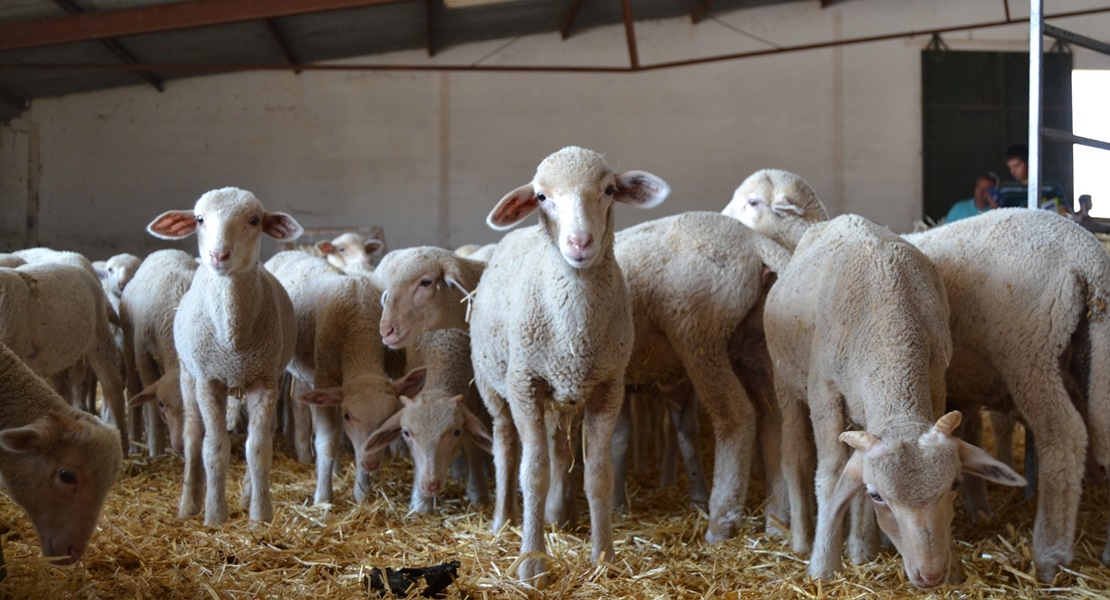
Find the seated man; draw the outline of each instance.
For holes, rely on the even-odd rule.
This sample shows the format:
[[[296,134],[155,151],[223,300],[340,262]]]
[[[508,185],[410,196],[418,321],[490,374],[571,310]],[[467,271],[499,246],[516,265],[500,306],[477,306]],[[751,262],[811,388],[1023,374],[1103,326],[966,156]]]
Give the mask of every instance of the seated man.
[[[1014,180],[1003,183],[999,189],[1000,199],[999,204],[1003,207],[1028,207],[1028,147],[1023,144],[1013,144],[1007,151],[1007,165]],[[1066,192],[1062,184],[1058,181],[1042,177],[1040,197],[1040,208],[1052,210],[1064,215],[1069,215],[1071,211]]]
[[[949,210],[943,222],[949,223],[976,215],[999,206],[997,199],[998,176],[994,173],[989,171],[984,171],[977,176],[973,193],[973,197],[956,202]]]

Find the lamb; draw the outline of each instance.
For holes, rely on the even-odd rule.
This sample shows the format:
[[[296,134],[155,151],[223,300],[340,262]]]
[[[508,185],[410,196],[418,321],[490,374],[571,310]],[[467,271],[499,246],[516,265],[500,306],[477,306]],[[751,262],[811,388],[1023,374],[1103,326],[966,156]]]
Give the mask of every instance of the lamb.
[[[485,263],[462,257],[449,250],[428,246],[395,250],[385,255],[375,271],[374,282],[383,291],[380,330],[383,342],[393,348],[407,347],[429,331],[453,328],[469,332],[469,325],[466,320],[467,306],[463,301],[476,287],[485,269]]]
[[[123,291],[141,264],[142,260],[133,254],[123,253],[111,257],[105,261],[97,261],[92,264],[113,307],[118,313],[120,299]]]
[[[423,383],[424,370],[415,370],[394,382],[388,375],[386,349],[378,338],[377,329],[380,318],[380,293],[367,278],[347,276],[324,260],[298,251],[284,251],[267,260],[266,266],[284,287],[293,303],[297,327],[296,349],[288,369],[298,379],[314,389],[298,395],[298,400],[311,403],[315,439],[317,484],[313,501],[320,503],[332,502],[331,478],[338,452],[341,425],[354,446],[359,467],[355,489],[356,501],[362,502],[370,488],[370,477],[380,463],[384,448],[367,453],[364,442],[399,408],[398,393],[415,394]]]
[[[120,319],[125,341],[124,357],[129,371],[137,375],[129,402],[132,407],[144,406],[148,451],[152,457],[164,452],[164,429],[157,413],[161,414],[169,433],[170,445],[176,453],[184,453],[183,426],[183,408],[178,357],[174,341],[174,317],[181,299],[189,288],[198,267],[195,257],[181,250],[172,249],[155,251],[144,260],[122,292],[120,303]]]
[[[362,235],[352,232],[342,234],[330,241],[320,241],[315,244],[316,248],[322,252],[329,263],[345,271],[373,271],[374,265],[371,256],[384,247],[383,243],[376,239],[367,239]]]
[[[743,512],[758,422],[771,505],[767,509],[767,525],[773,528],[774,518],[788,522],[778,463],[780,428],[777,411],[757,408],[774,406],[774,394],[769,377],[770,367],[762,341],[760,308],[765,290],[764,274],[784,267],[791,257],[784,248],[727,216],[706,212],[691,212],[644,223],[617,233],[614,253],[627,280],[635,324],[635,342],[624,383],[664,390],[695,492],[704,495],[704,475],[697,453],[696,404],[683,381],[689,378],[700,402],[710,413],[715,433],[715,456],[713,486],[709,501],[709,526],[705,538],[713,543],[735,536]],[[746,323],[751,315],[755,318],[754,328]],[[734,369],[733,357],[741,369]]]
[[[1104,469],[1110,468],[1110,317],[1106,312],[1110,295],[1110,258],[1094,236],[1064,217],[1045,211],[1003,209],[906,237],[934,262],[945,283],[952,312],[950,323],[954,346],[953,360],[947,374],[948,404],[977,416],[981,405],[1006,412],[1014,407],[1035,438],[1040,492],[1033,542],[1033,558],[1038,579],[1048,582],[1073,559],[1077,517],[1089,434],[1093,458]],[[1087,357],[1078,378],[1086,383],[1087,416],[1069,397],[1067,387],[1069,354]],[[964,487],[970,516],[989,511],[982,482],[973,479]],[[968,430],[968,441],[978,442],[978,426]],[[1103,552],[1103,561],[1110,563],[1110,543]]]
[[[0,344],[0,482],[13,499],[28,512],[39,539],[43,553],[63,564],[71,564],[81,559],[93,534],[107,494],[120,475],[123,454],[116,431],[102,423],[95,417],[71,407],[54,392],[4,344]]]
[[[661,203],[670,191],[664,180],[644,171],[612,173],[601,154],[578,147],[567,147],[542,160],[532,181],[508,193],[496,205],[486,222],[496,230],[510,229],[539,208],[540,224],[505,235],[494,251],[472,305],[471,344],[476,383],[492,417],[498,500],[493,526],[503,526],[516,467],[514,424],[523,450],[519,473],[524,502],[522,553],[518,574],[525,580],[539,579],[546,570],[543,533],[546,496],[548,521],[562,522],[568,508],[562,479],[570,464],[569,427],[584,410],[585,486],[591,517],[593,561],[613,560],[610,505],[614,488],[610,454],[612,433],[625,395],[623,377],[632,349],[634,333],[631,306],[624,279],[613,253],[613,202],[620,202],[647,208]]]
[[[775,390],[783,413],[783,431],[805,432],[807,407],[817,450],[816,494],[819,514],[809,572],[814,578],[829,578],[840,568],[843,539],[842,518],[851,503],[854,513],[850,551],[856,562],[873,557],[877,540],[864,534],[871,521],[871,509],[858,493],[867,490],[880,525],[902,555],[907,576],[916,587],[929,588],[960,579],[961,571],[950,529],[960,470],[1006,485],[1025,485],[1022,477],[980,449],[951,435],[962,415],[956,411],[940,416],[945,402],[945,371],[952,353],[948,301],[942,279],[927,258],[911,244],[860,216],[848,215],[821,223],[825,209],[803,179],[785,171],[764,170],[749,176],[735,192],[729,211],[755,230],[768,234],[795,252],[768,295],[764,315],[768,350],[775,364]],[[790,497],[793,550],[803,552],[809,547],[808,490],[804,480],[809,444],[789,435],[783,439],[783,466]],[[864,430],[846,431],[853,423]]]
[[[401,396],[402,406],[366,441],[363,455],[381,454],[388,445],[401,438],[406,442],[414,462],[414,478],[410,507],[415,512],[429,514],[433,512],[435,500],[444,489],[448,467],[464,451],[467,465],[467,498],[474,505],[483,506],[488,498],[485,464],[480,451],[490,452],[492,440],[480,417],[470,408],[478,398],[471,398],[473,371],[470,364],[470,335],[459,329],[445,329],[426,333],[419,342],[428,374],[423,389],[413,399]]]
[[[459,247],[454,250],[455,254],[461,257],[468,258],[475,261],[487,262],[492,255],[493,251],[496,247],[496,243],[484,244],[486,245],[471,244],[467,244]]]
[[[231,187],[208,191],[198,199],[193,210],[172,210],[159,215],[147,228],[151,234],[164,239],[180,239],[196,233],[203,268],[198,269],[189,288],[181,300],[174,321],[174,340],[182,369],[180,375],[184,403],[185,471],[179,518],[187,518],[199,513],[204,493],[205,525],[223,524],[228,518],[226,483],[230,452],[226,420],[228,394],[244,395],[249,418],[246,451],[248,485],[244,485],[243,499],[252,521],[270,521],[274,515],[269,484],[273,447],[273,426],[279,381],[293,354],[297,330],[292,303],[280,283],[263,268],[259,260],[262,233],[280,241],[294,241],[304,229],[288,214],[266,211],[260,201],[249,191]],[[204,478],[201,472],[202,442]]]
[[[79,263],[31,262],[15,269],[0,267],[0,339],[36,373],[54,381],[56,387],[81,360],[87,361],[102,385],[107,408],[114,424],[119,424],[121,446],[126,451],[128,444],[121,358],[116,349],[109,321],[114,314],[90,266],[86,269]],[[84,378],[83,368],[79,377]]]

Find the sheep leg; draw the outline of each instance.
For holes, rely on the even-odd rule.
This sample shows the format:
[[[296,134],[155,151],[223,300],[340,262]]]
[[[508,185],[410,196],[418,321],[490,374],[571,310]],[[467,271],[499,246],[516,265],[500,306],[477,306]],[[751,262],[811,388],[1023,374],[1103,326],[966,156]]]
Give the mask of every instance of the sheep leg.
[[[658,431],[662,438],[662,448],[658,457],[660,473],[660,486],[665,488],[677,486],[678,443],[676,428],[673,419],[670,415],[671,409],[668,404],[667,410],[661,413],[659,420],[654,423],[653,427],[659,427],[648,431]],[[708,503],[708,485],[704,485],[703,505]],[[698,471],[704,473],[703,469]]]
[[[332,478],[339,449],[339,444],[342,428],[339,408],[332,406],[322,406],[310,405],[312,423],[315,435],[316,467],[316,477],[317,483],[314,498],[315,504],[328,503],[333,501]]]
[[[613,544],[611,504],[613,492],[613,477],[611,459],[611,446],[614,429],[623,403],[624,385],[620,380],[600,385],[594,390],[586,406],[583,429],[586,446],[584,459],[585,465],[585,489],[590,511],[592,542],[591,558],[595,563],[612,562],[614,557]]]
[[[971,524],[975,525],[982,521],[990,520],[992,514],[984,480],[972,475],[964,476],[963,490],[966,514]],[[958,437],[975,446],[982,447],[982,420],[981,411],[976,408],[963,411],[964,417],[956,433]],[[991,410],[992,415],[1001,414]],[[992,417],[992,427],[995,421]],[[1006,464],[1012,465],[1012,461]]]
[[[783,381],[776,379],[776,387],[782,418],[782,469],[790,511],[790,531],[792,551],[798,554],[810,554],[813,542],[813,514],[814,448],[810,421],[806,413],[803,394],[785,385]]]
[[[715,451],[714,472],[709,505],[709,524],[705,540],[714,543],[731,538],[736,534],[743,512],[750,475],[751,459],[754,452],[756,419],[751,402],[728,360],[728,353],[722,348],[720,352],[685,362],[685,366],[699,398],[711,416],[715,435]]]
[[[839,443],[837,437],[842,426],[842,419],[833,419],[836,423],[824,423],[822,428],[814,423],[815,442],[818,449],[817,473],[815,479],[815,488],[818,511],[812,554],[808,571],[809,575],[816,579],[830,579],[841,567],[844,542],[844,531],[842,515],[831,506],[836,485],[840,475],[848,461],[850,453],[847,445]]]
[[[700,458],[699,445],[698,403],[692,388],[687,381],[664,393],[670,420],[674,425],[675,447],[680,451],[686,471],[691,502],[697,506],[707,510],[710,496],[709,485],[705,476],[705,470]]]
[[[492,522],[492,530],[496,533],[515,520],[517,497],[517,479],[520,453],[517,434],[508,404],[490,386],[480,386],[482,398],[492,419],[491,425],[493,440],[492,446],[495,471],[495,504]]]
[[[184,470],[182,495],[179,506],[179,518],[189,518],[200,513],[205,492],[202,452],[204,437],[204,430],[197,400],[196,381],[183,367],[180,372],[180,382],[183,404]]]
[[[549,465],[550,471],[545,506],[545,522],[564,528],[571,526],[577,520],[575,497],[575,482],[578,478],[571,472],[575,465],[574,457],[575,449],[575,432],[574,419],[564,419],[561,414],[551,413],[544,416],[548,440]]]
[[[270,476],[273,454],[273,426],[276,409],[276,398],[278,382],[276,377],[271,381],[259,380],[247,391],[247,405],[248,415],[246,449],[247,470],[251,477],[250,498],[250,520],[255,521],[271,521],[273,517],[273,508],[270,487]]]
[[[155,457],[165,452],[165,427],[156,402],[152,402],[142,405],[141,412],[145,425],[145,431],[149,457]],[[128,372],[138,372],[138,378],[128,377],[127,384],[129,397],[140,393],[142,389],[157,382],[162,373],[153,359],[149,354],[144,353],[139,361],[132,358],[124,361],[128,366]]]
[[[145,423],[145,432],[147,443],[149,456],[154,457],[162,454],[166,452],[166,429],[165,424],[160,414],[156,403],[146,403],[141,408],[141,414],[142,418]]]
[[[88,357],[93,371],[102,389],[107,409],[120,432],[122,449],[126,456],[130,447],[127,423],[127,407],[124,395],[124,383],[121,368],[121,356],[116,350],[110,334],[106,331],[100,336],[101,340],[96,350]]]
[[[1007,412],[996,410],[987,410],[990,425],[995,444],[995,457],[1000,461],[1012,467],[1014,463],[1013,446],[1013,434],[1016,421],[1014,417]]]
[[[612,446],[612,461],[614,473],[614,490],[612,506],[613,512],[622,513],[628,511],[627,485],[630,439],[633,435],[634,423],[645,425],[642,414],[636,415],[642,411],[633,409],[633,393],[626,391],[626,400],[620,411],[614,432]],[[640,443],[631,444],[633,451],[632,461],[636,466],[643,459],[639,452]],[[636,429],[636,433],[640,436],[647,436],[648,430]]]
[[[848,554],[852,562],[857,565],[872,561],[877,557],[880,543],[880,532],[877,522],[872,501],[863,494],[859,494],[851,503],[850,518],[850,534],[848,540]]]
[[[305,403],[293,400],[297,381],[293,380],[290,385],[290,394],[294,433],[294,447],[297,460],[303,464],[312,464],[313,448],[312,440],[313,426],[311,408]]]
[[[549,444],[543,411],[547,400],[546,388],[542,391],[532,388],[523,393],[517,391],[509,405],[520,441],[521,451],[519,477],[523,503],[523,517],[521,555],[522,559],[518,568],[518,575],[521,580],[540,586],[544,584],[543,576],[546,571],[545,541],[543,536],[545,501],[548,492],[550,472]],[[533,388],[527,382],[519,387]]]
[[[772,534],[784,533],[779,525],[789,525],[790,521],[788,493],[782,471],[782,414],[778,406],[768,365],[766,369],[745,369],[742,375],[742,382],[756,409],[758,421],[758,438],[765,485],[766,503],[764,508],[765,518],[765,530]],[[770,364],[769,355],[765,360]]]
[[[467,466],[467,488],[466,495],[469,502],[475,506],[485,506],[489,500],[489,492],[485,466],[485,458],[481,449],[468,440],[464,440],[463,453]]]
[[[227,521],[229,512],[226,494],[226,484],[230,455],[230,441],[226,426],[226,410],[227,386],[218,381],[198,381],[196,401],[204,427],[203,442],[203,457],[206,485],[205,510],[205,524],[209,526],[219,525]]]
[[[1045,485],[1039,485],[1038,506],[1033,535],[1033,555],[1037,578],[1044,582],[1050,582],[1060,567],[1070,564],[1073,557],[1077,517],[1087,445],[1087,428],[1068,395],[1059,372],[1012,373],[1007,382],[1026,424],[1027,431],[1031,432],[1037,441],[1036,450],[1037,461]]]

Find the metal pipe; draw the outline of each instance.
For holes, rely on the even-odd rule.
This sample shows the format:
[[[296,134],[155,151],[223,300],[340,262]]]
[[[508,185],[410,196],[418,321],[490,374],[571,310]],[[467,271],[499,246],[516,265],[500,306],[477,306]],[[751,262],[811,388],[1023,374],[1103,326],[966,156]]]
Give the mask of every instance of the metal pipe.
[[[1039,209],[1040,201],[1041,138],[1043,47],[1043,0],[1030,0],[1029,78],[1028,158],[1027,162],[1028,176],[1027,200],[1029,209]]]

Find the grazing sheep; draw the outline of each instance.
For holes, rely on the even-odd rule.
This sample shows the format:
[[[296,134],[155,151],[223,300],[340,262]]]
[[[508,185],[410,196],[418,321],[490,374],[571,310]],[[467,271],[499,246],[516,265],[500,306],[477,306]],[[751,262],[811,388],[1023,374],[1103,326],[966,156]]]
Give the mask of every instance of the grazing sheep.
[[[319,241],[314,246],[323,253],[329,263],[345,271],[372,271],[374,267],[371,256],[384,247],[383,243],[376,239],[367,239],[363,236],[353,232],[347,232],[330,241]]]
[[[445,329],[427,333],[418,341],[428,375],[423,388],[414,398],[401,397],[402,405],[365,443],[364,455],[379,454],[400,437],[407,445],[414,462],[414,478],[410,507],[415,512],[430,514],[434,511],[434,501],[445,487],[448,468],[463,452],[467,463],[467,498],[473,505],[482,506],[488,501],[488,488],[482,451],[490,452],[492,440],[480,417],[472,409],[480,400],[471,392],[473,373],[470,361],[470,340],[467,332],[457,329]]]
[[[767,170],[754,173],[736,190],[731,207],[742,222],[794,249],[793,257],[768,294],[764,314],[768,350],[774,362],[775,389],[782,410],[784,432],[807,431],[805,415],[808,407],[817,453],[816,493],[818,512],[809,573],[816,578],[830,578],[840,567],[843,542],[843,517],[851,504],[853,514],[850,552],[856,563],[874,557],[878,536],[868,535],[872,509],[859,494],[866,489],[880,526],[902,555],[907,576],[917,587],[930,588],[963,577],[950,528],[960,470],[1007,485],[1024,485],[1019,475],[978,448],[950,435],[961,419],[958,411],[941,416],[945,399],[945,371],[952,353],[947,296],[942,280],[928,259],[917,248],[885,229],[853,214],[814,224],[806,215],[824,215],[824,209],[804,180],[786,171]],[[804,552],[809,546],[807,456],[812,450],[803,436],[783,440],[783,465],[790,496],[794,551]],[[846,431],[855,424],[862,431]]]
[[[195,257],[179,249],[153,251],[141,264],[123,291],[120,302],[120,319],[124,337],[124,355],[129,371],[137,375],[129,402],[132,407],[143,406],[146,425],[148,452],[152,457],[164,452],[164,429],[158,417],[159,412],[168,430],[171,446],[175,452],[184,453],[183,426],[183,407],[178,356],[174,340],[174,320],[178,305],[191,284],[198,267]]]
[[[1060,568],[1072,561],[1089,428],[1092,455],[1102,468],[1110,468],[1110,315],[1106,314],[1110,291],[1110,258],[1094,236],[1066,218],[1050,212],[1022,209],[1003,209],[906,237],[932,260],[945,282],[952,311],[950,322],[954,346],[953,361],[947,373],[948,405],[977,416],[980,406],[1008,412],[1014,408],[1036,440],[1036,462],[1040,472],[1038,507],[1033,540],[1033,556],[1038,579],[1049,583]],[[1086,382],[1087,425],[1084,421],[1082,392],[1074,403],[1068,392],[1070,355],[1086,357],[1077,379]],[[982,481],[972,479],[965,488],[969,516],[989,511]],[[977,427],[968,432],[968,441],[979,442]],[[1110,563],[1110,543],[1102,557]]]
[[[771,504],[767,511],[767,522],[788,521],[778,462],[780,426],[770,379],[757,374],[771,371],[762,344],[742,344],[748,316],[762,317],[758,310],[764,296],[764,272],[780,270],[790,259],[789,253],[770,239],[719,213],[692,212],[643,223],[617,233],[615,255],[627,281],[635,323],[635,344],[625,377],[625,385],[650,386],[663,390],[675,424],[695,497],[700,493],[704,502],[704,475],[697,453],[695,402],[682,382],[689,377],[699,401],[711,415],[715,434],[715,455],[712,493],[709,497],[709,526],[705,538],[713,543],[736,535],[745,502],[758,421]],[[734,347],[741,366],[760,365],[758,370],[735,368],[730,351]],[[761,343],[761,323],[755,323],[756,340]]]
[[[485,269],[485,263],[462,257],[446,249],[428,246],[395,250],[385,255],[376,270],[373,279],[382,291],[382,312],[380,331],[383,342],[393,348],[407,347],[428,331],[453,328],[468,331],[466,296],[475,289]]]
[[[119,426],[122,448],[126,451],[128,444],[122,363],[114,342],[109,320],[115,317],[90,264],[86,270],[79,262],[31,262],[15,269],[0,268],[0,340],[36,373],[55,382],[55,386],[68,375],[74,381],[84,381],[84,369],[78,364],[84,360],[95,374],[103,389],[107,413],[111,415],[111,424]]]
[[[538,209],[541,224],[507,234],[499,243],[482,278],[471,316],[472,355],[477,386],[493,419],[494,455],[497,474],[497,501],[493,525],[498,530],[510,516],[509,509],[517,463],[514,424],[522,447],[519,475],[524,501],[522,552],[518,573],[525,581],[539,578],[546,570],[543,532],[545,511],[549,521],[564,522],[568,511],[565,476],[571,463],[570,428],[584,410],[585,486],[591,517],[593,561],[613,558],[611,511],[613,484],[610,453],[612,434],[624,397],[623,375],[631,353],[634,333],[631,306],[623,276],[613,254],[613,202],[621,202],[647,208],[659,204],[670,191],[664,180],[642,170],[613,174],[599,153],[569,146],[541,161],[533,180],[501,198],[486,221],[495,230],[510,229]]]
[[[364,456],[364,442],[398,409],[398,393],[415,394],[423,382],[423,371],[416,371],[395,382],[387,376],[386,351],[377,334],[380,311],[380,292],[365,278],[348,276],[322,259],[297,251],[284,251],[266,261],[266,267],[283,285],[293,304],[297,327],[296,349],[288,369],[295,377],[313,389],[298,395],[299,400],[311,403],[315,439],[317,484],[314,503],[332,502],[331,480],[339,449],[341,425],[354,446],[359,467],[354,493],[360,503],[369,491],[370,476],[382,459],[381,450]]]
[[[0,344],[0,482],[13,499],[28,512],[37,534],[44,554],[66,565],[80,560],[96,527],[106,495],[119,476],[123,459],[118,433],[94,417],[69,406],[27,367],[6,345]]]
[[[263,268],[259,260],[262,233],[281,241],[294,241],[303,231],[300,225],[288,214],[266,212],[261,202],[250,192],[236,188],[223,188],[202,194],[192,210],[166,211],[147,226],[150,233],[164,239],[180,239],[196,233],[203,268],[198,268],[190,287],[181,300],[174,321],[174,339],[182,369],[180,375],[184,401],[185,473],[179,516],[185,518],[199,514],[204,493],[205,525],[216,525],[227,521],[226,478],[231,453],[227,425],[228,394],[244,395],[249,418],[246,451],[248,485],[244,486],[243,498],[253,521],[269,521],[274,516],[269,481],[273,447],[273,426],[279,382],[295,347],[296,323],[291,301],[279,282]]]

